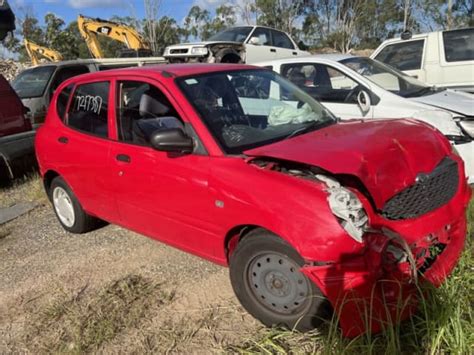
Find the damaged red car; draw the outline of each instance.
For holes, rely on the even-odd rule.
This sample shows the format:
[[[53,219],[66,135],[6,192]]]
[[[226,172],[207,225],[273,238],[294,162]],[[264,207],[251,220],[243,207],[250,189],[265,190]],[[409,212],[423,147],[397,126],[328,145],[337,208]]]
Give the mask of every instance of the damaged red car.
[[[455,266],[464,245],[466,230],[465,212],[471,192],[467,184],[462,160],[443,135],[427,124],[413,120],[357,120],[340,122],[320,104],[295,86],[271,71],[240,65],[184,64],[109,71],[79,76],[64,83],[55,93],[45,123],[37,132],[36,151],[44,184],[60,223],[69,232],[83,233],[97,227],[98,219],[122,226],[222,265],[229,266],[232,285],[239,300],[249,313],[267,325],[281,325],[302,330],[315,328],[335,311],[344,335],[354,336],[367,331],[377,331],[412,314],[416,307],[414,292],[417,278],[439,286]]]

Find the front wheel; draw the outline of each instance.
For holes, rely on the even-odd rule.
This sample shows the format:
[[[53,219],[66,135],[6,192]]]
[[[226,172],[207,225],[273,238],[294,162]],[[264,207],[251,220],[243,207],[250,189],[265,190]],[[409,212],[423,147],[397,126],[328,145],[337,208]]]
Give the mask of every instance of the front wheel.
[[[230,259],[230,278],[235,293],[240,302],[248,312],[267,326],[281,325],[301,331],[307,331],[320,325],[331,313],[331,308],[327,300],[315,284],[299,271],[304,262],[300,255],[287,243],[282,239],[268,232],[261,230],[255,230],[241,240]]]

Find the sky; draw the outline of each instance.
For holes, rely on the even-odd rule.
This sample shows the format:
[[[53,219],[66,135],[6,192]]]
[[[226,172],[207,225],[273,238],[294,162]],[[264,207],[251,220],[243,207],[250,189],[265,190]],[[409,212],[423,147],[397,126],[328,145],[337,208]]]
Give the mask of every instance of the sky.
[[[121,16],[130,16],[140,18],[145,18],[144,0],[8,0],[10,5],[17,16],[22,17],[23,14],[32,12],[36,17],[42,21],[48,12],[52,12],[61,18],[67,23],[76,19],[79,14],[91,17],[95,17],[107,19],[114,15]],[[161,3],[158,17],[165,16],[169,16],[174,18],[179,22],[185,17],[193,5],[198,5],[211,11],[221,4],[230,2],[222,0],[151,0],[151,2],[156,1]]]

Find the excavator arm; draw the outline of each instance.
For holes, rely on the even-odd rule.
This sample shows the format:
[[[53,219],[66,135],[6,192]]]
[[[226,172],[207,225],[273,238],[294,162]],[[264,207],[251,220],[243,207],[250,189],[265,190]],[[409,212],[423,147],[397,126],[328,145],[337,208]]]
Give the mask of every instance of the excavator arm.
[[[24,43],[25,47],[33,65],[38,65],[40,62],[40,56],[44,57],[50,61],[55,62],[63,60],[62,55],[58,52],[54,50],[38,45],[26,39],[25,38]]]
[[[99,19],[94,19],[79,15],[77,20],[80,33],[85,40],[91,54],[95,58],[103,58],[103,54],[98,39],[98,35],[102,35],[123,43],[130,49],[136,51],[147,51],[151,52],[147,43],[140,35],[137,31],[123,24]]]

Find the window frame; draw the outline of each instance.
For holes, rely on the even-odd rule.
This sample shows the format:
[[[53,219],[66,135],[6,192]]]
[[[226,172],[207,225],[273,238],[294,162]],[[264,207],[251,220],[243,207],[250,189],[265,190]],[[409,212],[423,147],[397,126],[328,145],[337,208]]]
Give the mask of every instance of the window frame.
[[[112,128],[111,123],[111,113],[115,110],[110,109],[110,105],[112,97],[114,85],[113,79],[109,77],[102,77],[90,80],[78,81],[73,82],[74,88],[70,96],[68,106],[66,113],[67,119],[60,120],[63,125],[69,129],[75,132],[82,134],[86,136],[98,138],[104,140],[111,140],[111,132]],[[78,87],[85,85],[97,83],[102,83],[104,82],[109,83],[109,90],[107,99],[108,103],[107,116],[107,136],[103,136],[86,131],[81,130],[70,125],[65,120],[69,121],[69,110],[71,106],[72,99],[77,91]]]
[[[296,49],[295,46],[295,42],[294,44],[292,39],[291,39],[287,33],[274,29],[270,29],[272,40],[272,46],[277,48],[294,51]],[[275,44],[274,35],[275,32],[280,34],[287,38],[290,43],[292,47],[293,48],[280,47]]]
[[[56,114],[60,121],[64,123],[69,111],[69,109],[76,86],[76,83],[73,82],[68,85],[65,85],[59,92],[56,97],[56,100],[55,104]],[[59,115],[58,104],[59,98],[62,93],[70,86],[72,86],[71,92],[69,94],[64,113],[63,117]]]
[[[459,31],[463,30],[467,30],[469,29],[474,31],[474,29],[470,28],[465,28],[461,29],[455,30],[440,31],[438,34],[438,40],[440,44],[440,61],[443,66],[460,66],[474,63],[474,59],[470,60],[458,61],[447,61],[446,58],[446,50],[444,44],[444,33],[447,32]]]
[[[251,38],[253,38],[256,31],[261,29],[266,30],[267,30],[269,34],[269,38],[270,44],[259,44],[256,46],[263,46],[270,47],[274,47],[273,44],[273,38],[272,34],[271,29],[261,26],[256,26],[250,34],[246,41],[245,40],[245,44],[251,44],[250,42]]]
[[[279,72],[280,75],[287,80],[289,80],[283,72],[285,67],[292,66],[302,66],[310,65],[314,66],[319,64],[337,71],[341,73],[353,81],[364,90],[368,93],[371,98],[371,106],[376,106],[380,100],[373,92],[371,88],[366,85],[358,80],[348,73],[341,69],[326,63],[314,62],[297,62],[293,63],[284,63],[280,65]],[[321,103],[339,104],[343,104],[347,105],[348,104],[357,105],[357,103],[351,102],[340,102],[328,101],[312,97],[316,100]]]
[[[183,123],[185,130],[196,142],[196,146],[192,155],[208,155],[209,150],[206,146],[196,130],[188,119],[185,111],[165,85],[157,79],[143,76],[124,74],[114,76],[113,85],[114,91],[111,93],[113,102],[113,109],[110,110],[109,123],[111,126],[109,131],[109,135],[112,140],[117,143],[151,150],[157,152],[159,152],[149,145],[143,145],[119,140],[117,118],[118,113],[117,110],[118,107],[119,83],[124,81],[141,82],[154,86],[162,92],[168,100]],[[186,99],[183,94],[183,99],[186,100]]]
[[[404,72],[409,71],[424,70],[425,57],[426,55],[426,48],[427,38],[423,37],[421,38],[413,38],[409,40],[402,40],[389,43],[388,43],[377,52],[373,59],[381,62],[387,65],[389,65],[393,66],[392,64],[382,61],[376,58],[388,47],[402,44],[406,44],[412,42],[423,42],[422,50],[422,54],[419,68],[411,69],[401,69],[397,67],[394,67],[398,70]]]

